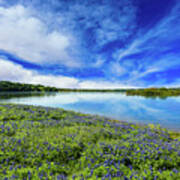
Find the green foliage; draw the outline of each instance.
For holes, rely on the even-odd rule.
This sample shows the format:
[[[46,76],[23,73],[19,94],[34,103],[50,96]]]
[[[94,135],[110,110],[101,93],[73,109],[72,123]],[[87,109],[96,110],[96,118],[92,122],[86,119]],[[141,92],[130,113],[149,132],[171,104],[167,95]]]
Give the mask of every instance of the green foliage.
[[[124,92],[127,90],[121,89],[89,89],[77,89],[61,88],[49,87],[41,85],[37,85],[29,84],[18,83],[6,81],[0,81],[0,92],[58,92],[56,91],[64,92]]]
[[[23,92],[45,92],[45,91],[47,92],[58,91],[58,89],[54,87],[47,87],[40,85],[27,84],[19,83],[12,82],[6,81],[0,81],[0,92],[15,91],[20,92],[18,91]]]
[[[180,179],[180,148],[179,133],[169,132],[165,129],[153,125],[145,126],[140,126],[133,124],[124,123],[116,121],[112,121],[106,118],[67,111],[60,109],[20,105],[4,104],[0,104],[0,179],[28,179],[32,180],[45,179],[52,180],[66,179],[70,180],[73,179],[77,180],[86,179],[94,180],[99,179],[114,179],[120,180],[129,179],[152,180],[156,179],[165,180],[176,180]]]
[[[128,95],[135,95],[149,97],[154,98],[159,97],[163,99],[164,99],[170,96],[180,96],[180,88],[149,88],[145,89],[135,89],[127,90],[126,93]]]

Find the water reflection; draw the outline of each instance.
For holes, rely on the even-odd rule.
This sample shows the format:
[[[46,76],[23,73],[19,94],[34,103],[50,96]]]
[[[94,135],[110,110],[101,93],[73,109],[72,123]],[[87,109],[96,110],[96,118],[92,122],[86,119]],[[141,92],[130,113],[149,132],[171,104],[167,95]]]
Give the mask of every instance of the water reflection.
[[[32,97],[47,96],[52,96],[56,95],[56,93],[44,92],[0,92],[0,100],[5,99],[17,98],[22,97]]]
[[[17,103],[26,104],[47,106],[56,107],[61,107],[66,109],[78,111],[86,113],[97,114],[102,115],[120,120],[131,122],[141,123],[146,124],[150,123],[159,124],[165,127],[176,129],[180,129],[180,97],[174,97],[163,99],[155,98],[157,99],[148,98],[137,96],[127,96],[122,93],[88,93],[82,92],[84,93],[77,93],[70,92],[68,93],[50,93],[45,96],[27,97],[19,97],[3,100],[3,102]]]

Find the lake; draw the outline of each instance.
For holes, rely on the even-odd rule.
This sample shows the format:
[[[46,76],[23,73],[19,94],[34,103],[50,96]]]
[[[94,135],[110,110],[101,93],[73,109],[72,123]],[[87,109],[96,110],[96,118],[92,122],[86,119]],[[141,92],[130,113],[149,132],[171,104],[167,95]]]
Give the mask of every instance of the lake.
[[[0,99],[0,102],[14,103],[32,105],[36,105],[54,107],[58,107],[63,108],[67,110],[73,110],[78,112],[94,114],[101,115],[118,120],[123,121],[134,123],[147,124],[151,123],[155,124],[159,124],[163,127],[171,129],[180,131],[180,97],[171,97],[164,99],[156,98],[156,99],[137,96],[127,96],[123,93],[106,93],[96,92],[98,93],[92,92],[63,92],[59,93],[47,93],[49,94],[44,96],[16,97],[12,97],[9,99]]]

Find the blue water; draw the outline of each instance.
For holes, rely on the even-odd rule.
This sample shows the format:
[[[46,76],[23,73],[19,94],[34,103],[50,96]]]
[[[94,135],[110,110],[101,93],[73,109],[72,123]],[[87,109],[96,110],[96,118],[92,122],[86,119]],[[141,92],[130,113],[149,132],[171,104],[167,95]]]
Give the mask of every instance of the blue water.
[[[122,93],[87,93],[85,92],[81,93],[75,92],[69,93],[58,93],[51,96],[29,97],[23,97],[13,98],[6,100],[1,100],[1,102],[15,103],[33,105],[37,105],[55,107],[59,107],[63,108],[67,110],[74,110],[79,112],[95,114],[101,115],[119,120],[124,121],[143,124],[147,124],[151,123],[155,124],[159,124],[164,127],[180,131],[180,97],[170,97],[166,99],[154,99],[136,96],[127,96]]]

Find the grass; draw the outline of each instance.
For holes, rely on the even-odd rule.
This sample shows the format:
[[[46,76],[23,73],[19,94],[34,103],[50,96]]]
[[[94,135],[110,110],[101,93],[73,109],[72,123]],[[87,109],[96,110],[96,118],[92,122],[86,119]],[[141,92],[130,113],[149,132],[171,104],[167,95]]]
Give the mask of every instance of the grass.
[[[180,134],[175,132],[170,132],[167,130],[153,125],[145,126],[114,121],[98,116],[88,115],[60,109],[22,105],[4,104],[0,104],[0,179],[5,180],[17,179],[20,180],[27,179],[36,180],[40,179],[47,180],[73,179],[78,180],[88,179],[92,180],[101,179],[129,180],[127,179],[153,180],[157,179],[164,180],[180,180]]]

